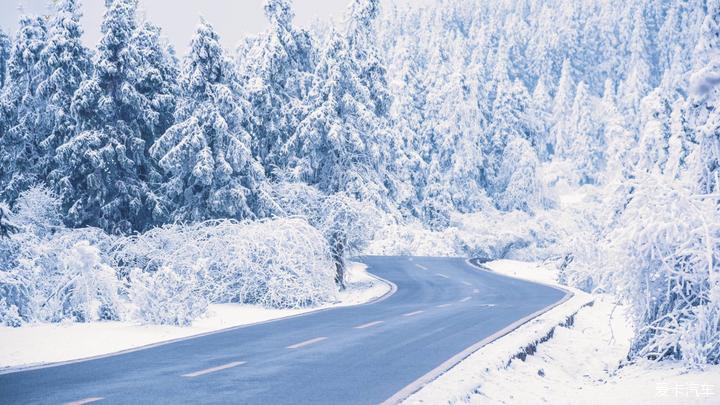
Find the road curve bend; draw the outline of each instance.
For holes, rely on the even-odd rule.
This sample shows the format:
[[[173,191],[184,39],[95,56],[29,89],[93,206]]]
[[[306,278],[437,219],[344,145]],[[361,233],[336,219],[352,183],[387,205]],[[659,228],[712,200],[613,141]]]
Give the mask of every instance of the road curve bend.
[[[337,404],[373,404],[399,401],[485,344],[563,301],[569,294],[559,289],[483,271],[460,258],[404,257],[384,257],[374,256],[357,259],[367,264],[370,272],[395,284],[398,290],[373,304],[338,308],[219,332],[130,352],[73,363],[15,372],[0,375],[0,404],[86,403],[110,404],[149,403]]]

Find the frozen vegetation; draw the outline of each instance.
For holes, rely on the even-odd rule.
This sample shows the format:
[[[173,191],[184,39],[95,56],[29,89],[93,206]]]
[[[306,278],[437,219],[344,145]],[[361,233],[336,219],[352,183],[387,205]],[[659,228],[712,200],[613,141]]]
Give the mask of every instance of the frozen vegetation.
[[[201,21],[182,58],[166,43],[159,28],[137,16],[138,0],[109,0],[98,45],[92,51],[82,43],[81,8],[76,0],[58,0],[50,17],[24,16],[12,38],[0,32],[0,296],[0,321],[12,327],[52,322],[137,321],[154,324],[189,325],[206,314],[209,306],[230,303],[258,304],[269,308],[310,308],[333,302],[346,285],[345,259],[362,253],[459,255],[544,261],[557,268],[558,282],[587,291],[614,296],[626,306],[634,328],[626,351],[627,361],[677,360],[690,367],[720,363],[720,4],[715,0],[532,1],[442,0],[427,3],[353,0],[342,25],[320,24],[310,31],[293,26],[293,6],[288,0],[266,0],[267,31],[245,39],[233,53],[223,48],[210,22]]]

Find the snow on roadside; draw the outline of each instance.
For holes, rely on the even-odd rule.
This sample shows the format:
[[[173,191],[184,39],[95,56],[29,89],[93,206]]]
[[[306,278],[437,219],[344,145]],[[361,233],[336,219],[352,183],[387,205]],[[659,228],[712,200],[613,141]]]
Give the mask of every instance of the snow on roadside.
[[[340,292],[338,302],[318,307],[298,309],[270,309],[259,306],[240,304],[211,304],[207,316],[194,322],[192,326],[184,327],[161,325],[144,325],[132,322],[105,322],[83,323],[38,324],[27,325],[17,328],[0,326],[0,372],[8,367],[17,368],[73,360],[108,354],[177,339],[180,339],[228,328],[292,316],[327,308],[362,304],[373,300],[386,294],[392,287],[367,273],[365,264],[352,262],[348,266],[346,277],[348,288]]]
[[[488,380],[505,369],[510,359],[528,350],[533,350],[537,342],[543,341],[551,331],[593,300],[589,294],[570,288],[562,287],[575,293],[571,298],[529,321],[506,335],[486,345],[406,399],[405,404],[430,404],[466,402],[480,383]],[[509,260],[501,260],[483,264],[488,268],[500,274],[527,279],[537,282],[556,285],[553,272],[549,266],[540,266],[536,264]]]
[[[632,331],[623,307],[615,305],[611,297],[602,295],[596,298],[593,306],[580,310],[572,327],[556,327],[553,339],[539,346],[536,355],[526,357],[526,361],[514,361],[508,368],[487,374],[467,396],[465,402],[481,404],[506,403],[597,404],[621,403],[636,404],[703,404],[720,403],[720,366],[710,367],[704,371],[688,371],[676,363],[670,362],[633,364],[618,369],[618,365],[628,352]]]
[[[594,300],[593,306],[585,306],[578,310],[570,325],[559,325],[559,320],[573,308],[572,300],[544,314],[513,332],[481,349],[409,398],[406,403],[452,403],[495,404],[534,403],[569,404],[600,404],[617,403],[640,404],[720,404],[720,366],[712,366],[702,370],[688,370],[674,362],[651,363],[646,362],[618,367],[628,351],[633,331],[624,307],[617,304],[609,295],[581,295]],[[554,284],[555,275],[553,269],[548,266],[504,260],[486,263],[486,266],[499,273],[539,282]],[[507,361],[520,346],[536,340],[539,334],[549,327],[554,327],[551,339],[536,346],[537,352],[522,359],[514,358],[508,366]]]

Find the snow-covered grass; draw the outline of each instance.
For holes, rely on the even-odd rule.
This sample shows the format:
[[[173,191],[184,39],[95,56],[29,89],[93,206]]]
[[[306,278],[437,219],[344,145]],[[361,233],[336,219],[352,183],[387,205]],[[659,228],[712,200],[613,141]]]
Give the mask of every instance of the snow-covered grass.
[[[314,308],[290,309],[270,309],[257,305],[235,304],[211,304],[207,314],[186,327],[163,325],[150,325],[124,321],[115,321],[84,323],[42,323],[30,324],[15,328],[11,327],[0,327],[0,371],[9,367],[22,368],[47,363],[62,362],[108,354],[202,334],[233,327],[272,320],[339,306],[356,305],[372,301],[388,293],[392,289],[389,284],[367,273],[365,264],[351,262],[348,266],[347,279],[347,288],[339,292],[337,301]]]
[[[608,294],[590,295],[573,290],[577,294],[573,298],[478,351],[409,398],[406,403],[474,403],[481,404],[514,403],[589,404],[621,403],[636,404],[665,404],[688,403],[707,404],[720,402],[720,366],[708,366],[704,369],[688,369],[676,362],[668,361],[657,363],[643,361],[623,365],[634,335],[627,307],[620,305]],[[554,267],[506,260],[501,260],[485,264],[492,270],[507,275],[545,283],[555,283],[556,273]],[[593,300],[593,305],[582,305]]]

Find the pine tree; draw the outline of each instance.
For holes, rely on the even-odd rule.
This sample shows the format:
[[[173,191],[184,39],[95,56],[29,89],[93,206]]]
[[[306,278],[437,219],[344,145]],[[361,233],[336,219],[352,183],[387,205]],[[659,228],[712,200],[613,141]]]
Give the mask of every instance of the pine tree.
[[[540,164],[535,151],[526,139],[516,137],[509,142],[504,151],[502,165],[500,169],[501,177],[499,181],[499,192],[496,199],[497,205],[500,209],[508,211],[513,210],[521,210],[529,212],[542,207],[543,202],[541,181],[538,175],[538,168]]]
[[[304,30],[299,30],[292,26],[294,15],[289,0],[266,0],[264,8],[270,26],[267,32],[254,43],[244,61],[247,96],[251,104],[251,131],[253,135],[253,153],[265,166],[269,174],[275,166],[283,167],[286,163],[281,155],[283,146],[294,132],[303,116],[302,100],[312,82],[315,55],[310,35]]]
[[[174,123],[174,114],[178,90],[177,79],[179,73],[178,64],[172,47],[164,43],[160,35],[160,28],[146,21],[136,31],[132,39],[132,43],[137,53],[137,76],[135,80],[135,88],[148,102],[146,113],[139,117],[142,133],[148,147]]]
[[[487,134],[489,141],[484,152],[487,162],[487,174],[489,194],[497,197],[504,190],[504,183],[503,179],[508,177],[508,173],[503,173],[503,157],[507,145],[517,139],[523,139],[535,147],[536,137],[538,126],[530,106],[530,97],[525,86],[518,80],[498,84],[497,95],[493,104],[493,119]]]
[[[247,104],[238,97],[239,89],[236,67],[220,45],[218,36],[209,24],[202,21],[194,37],[180,77],[180,94],[176,114],[176,123],[165,132],[149,150],[152,155],[166,172],[169,178],[163,190],[164,196],[163,209],[169,211],[171,220],[201,220],[209,218],[254,218],[260,210],[258,192],[264,178],[262,167],[253,157],[251,151],[251,135],[246,131],[247,120]]]
[[[8,79],[2,95],[2,116],[0,120],[0,198],[13,202],[23,190],[42,180],[39,167],[42,156],[40,149],[41,134],[46,133],[46,123],[41,112],[44,108],[43,101],[37,94],[38,83],[42,78],[40,66],[41,54],[46,45],[47,37],[46,19],[42,17],[34,17],[22,16],[17,33],[8,67]]]
[[[5,85],[7,74],[7,66],[10,56],[12,44],[8,35],[4,31],[0,29],[0,92]]]
[[[531,107],[535,116],[534,119],[538,124],[538,131],[536,144],[536,148],[538,156],[541,160],[549,160],[552,148],[552,143],[549,136],[551,111],[552,107],[552,98],[542,76],[538,81],[532,94]]]
[[[434,90],[428,94],[429,133],[425,140],[428,148],[429,169],[439,173],[429,173],[430,178],[441,183],[430,186],[423,199],[425,204],[436,206],[445,204],[444,200],[449,200],[453,207],[462,212],[468,212],[476,210],[484,199],[484,172],[485,162],[482,145],[479,141],[486,127],[478,103],[476,76],[468,74],[464,65],[463,49],[458,41],[453,41],[449,47],[451,53],[447,60],[436,61],[434,75],[443,81],[443,85],[435,86]],[[436,191],[437,186],[447,188],[447,196]],[[444,201],[434,202],[430,199],[433,195]],[[426,217],[426,222],[432,219]]]
[[[389,124],[388,117],[392,100],[387,89],[384,67],[373,44],[373,21],[378,11],[378,0],[358,0],[352,5],[346,35],[332,33],[318,64],[315,74],[315,82],[305,102],[309,107],[309,112],[287,144],[293,170],[296,176],[330,193],[344,191],[360,199],[369,199],[380,205],[387,206],[389,197],[397,194],[393,168],[402,160],[400,143]]]
[[[569,133],[570,127],[569,118],[574,98],[574,83],[571,74],[570,62],[566,59],[563,63],[560,78],[553,102],[551,117],[552,126],[550,130],[550,137],[549,148],[551,156],[557,154],[558,144],[564,142],[565,139],[573,135]]]
[[[651,68],[649,64],[650,56],[648,49],[648,34],[642,9],[638,9],[635,14],[634,18],[632,35],[629,43],[630,57],[627,66],[626,75],[624,80],[621,84],[619,91],[619,99],[621,108],[628,120],[631,128],[639,128],[640,122],[640,103],[642,99],[648,92],[651,88],[651,83],[653,78]]]
[[[78,0],[61,0],[56,3],[56,10],[51,22],[47,45],[41,53],[43,76],[44,80],[38,84],[38,93],[43,99],[45,108],[42,112],[43,118],[47,123],[48,132],[41,134],[42,138],[41,143],[44,161],[42,165],[43,177],[53,171],[56,167],[55,152],[57,147],[69,140],[76,132],[77,124],[72,114],[71,108],[72,98],[82,82],[88,77],[92,70],[90,52],[82,43],[82,29],[80,25],[80,9]],[[54,183],[58,173],[53,173],[49,182]]]
[[[403,40],[405,46],[398,49],[400,68],[395,71],[395,78],[390,80],[389,86],[395,98],[390,110],[390,116],[402,142],[401,148],[407,157],[406,162],[400,166],[401,172],[397,174],[401,184],[406,184],[404,195],[399,198],[401,209],[416,216],[421,216],[419,205],[422,198],[421,194],[426,184],[429,158],[423,158],[427,143],[423,135],[424,128],[427,124],[427,87],[423,73],[423,56],[417,55],[418,48],[414,41]]]
[[[642,100],[640,109],[642,126],[639,136],[638,153],[638,161],[636,169],[640,172],[651,172],[659,175],[663,170],[668,160],[669,144],[671,133],[671,118],[673,97],[676,96],[671,77],[671,70],[666,70],[662,83]]]
[[[569,60],[565,59],[562,65],[561,73],[557,88],[553,102],[552,113],[554,121],[558,121],[563,116],[567,115],[572,105],[574,97],[574,82],[571,73],[571,68]]]
[[[680,179],[685,177],[688,171],[688,158],[692,151],[695,143],[693,133],[688,124],[687,120],[686,99],[680,98],[673,103],[670,119],[670,136],[668,148],[668,158],[664,169],[664,173],[667,178],[675,180]]]
[[[694,48],[692,56],[693,64],[693,70],[697,71],[707,66],[718,53],[720,45],[717,38],[720,36],[720,1],[714,0],[708,0],[706,7],[707,13],[702,20],[701,31],[697,43]]]
[[[378,158],[375,162],[376,167],[382,168],[380,177],[384,188],[388,190],[388,197],[393,201],[401,200],[400,180],[398,173],[403,172],[403,166],[409,159],[402,148],[402,143],[390,120],[390,112],[393,102],[393,98],[388,85],[386,66],[377,46],[377,20],[380,13],[380,0],[354,0],[350,7],[350,12],[346,21],[345,40],[350,54],[357,68],[357,77],[361,86],[367,89],[367,93],[365,105],[374,113],[374,131],[368,142]]]
[[[606,79],[603,96],[600,105],[599,113],[602,135],[607,143],[607,154],[606,168],[604,179],[607,182],[617,179],[624,181],[632,176],[635,162],[633,143],[634,142],[632,133],[626,129],[626,123],[624,118],[620,113],[616,103],[615,88],[614,84],[611,79]]]
[[[373,138],[378,136],[378,123],[371,104],[369,90],[363,86],[358,77],[359,66],[349,52],[346,41],[338,33],[333,33],[326,47],[316,71],[317,79],[307,101],[312,109],[288,143],[288,152],[292,156],[291,166],[298,177],[311,184],[316,184],[323,191],[330,193],[345,191],[359,198],[377,199],[386,194],[381,176],[381,168],[376,165],[381,159],[379,145],[374,145]]]
[[[136,0],[115,0],[108,3],[102,26],[102,36],[96,56],[94,73],[91,78],[83,82],[73,98],[72,109],[74,117],[78,123],[79,132],[56,150],[60,161],[58,190],[67,213],[66,221],[73,226],[98,226],[110,232],[126,232],[145,229],[153,223],[153,211],[157,204],[148,184],[160,181],[157,172],[145,152],[150,138],[140,132],[144,117],[153,112],[147,101],[135,87],[138,76],[138,55],[132,39],[136,29]]]
[[[600,172],[604,169],[605,160],[605,142],[595,115],[595,104],[584,82],[579,82],[570,115],[570,130],[575,136],[558,142],[558,155],[573,161],[581,184],[596,183]]]
[[[720,87],[717,73],[720,67],[720,2],[712,1],[709,5],[695,53],[693,62],[694,70],[691,76],[691,93],[688,100],[689,104],[687,108],[688,124],[694,133],[694,140],[697,145],[691,154],[688,165],[693,176],[697,192],[701,194],[711,194],[720,192],[720,139],[718,135],[720,128],[720,114],[717,107],[720,103]]]

